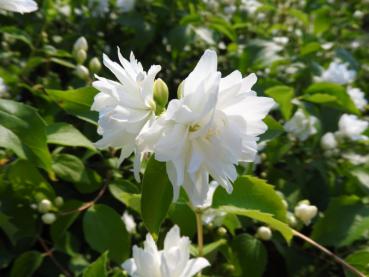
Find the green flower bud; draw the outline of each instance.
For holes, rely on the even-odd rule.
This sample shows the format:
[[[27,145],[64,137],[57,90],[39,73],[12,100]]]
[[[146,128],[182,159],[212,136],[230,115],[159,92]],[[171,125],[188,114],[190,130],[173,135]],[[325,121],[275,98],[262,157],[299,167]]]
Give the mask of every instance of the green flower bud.
[[[38,207],[39,212],[44,213],[46,213],[51,210],[52,206],[52,204],[48,199],[44,199],[39,202]]]
[[[179,85],[177,89],[177,98],[179,99],[183,97],[183,80]]]
[[[168,88],[166,84],[162,79],[158,78],[154,83],[154,89],[153,87],[154,93],[154,100],[156,104],[156,109],[155,113],[158,115],[159,114],[164,110],[166,105],[168,101],[168,96],[169,92]]]
[[[44,223],[47,224],[51,224],[55,222],[56,218],[55,214],[51,213],[45,213],[41,218]]]
[[[98,73],[101,69],[102,66],[101,63],[97,57],[95,57],[91,59],[89,63],[89,68],[92,73]]]
[[[227,232],[227,229],[223,227],[219,227],[217,231],[218,235],[222,237],[226,236]]]
[[[84,80],[87,80],[90,76],[89,70],[84,66],[82,65],[77,65],[75,72],[78,77]]]
[[[82,50],[78,50],[76,53],[75,51],[75,58],[78,64],[83,64],[85,61],[87,57],[87,52],[85,50],[81,49]]]
[[[64,203],[64,199],[61,197],[59,196],[55,198],[54,202],[57,207],[61,207]]]
[[[79,38],[75,43],[73,47],[74,52],[79,52],[77,51],[82,50],[87,51],[88,49],[88,43],[86,39],[83,36]]]

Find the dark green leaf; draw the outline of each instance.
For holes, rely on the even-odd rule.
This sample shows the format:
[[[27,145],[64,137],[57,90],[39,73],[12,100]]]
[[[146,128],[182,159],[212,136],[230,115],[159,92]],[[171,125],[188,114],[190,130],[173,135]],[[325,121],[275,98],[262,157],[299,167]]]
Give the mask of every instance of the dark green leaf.
[[[107,269],[106,270],[108,260],[107,256],[107,252],[106,252],[102,254],[97,260],[87,267],[83,273],[83,277],[104,277],[108,276]]]
[[[44,257],[40,252],[36,251],[30,251],[24,253],[17,258],[14,263],[12,267],[12,269],[10,273],[10,277],[25,277],[32,276],[33,274],[39,267],[42,263]]]

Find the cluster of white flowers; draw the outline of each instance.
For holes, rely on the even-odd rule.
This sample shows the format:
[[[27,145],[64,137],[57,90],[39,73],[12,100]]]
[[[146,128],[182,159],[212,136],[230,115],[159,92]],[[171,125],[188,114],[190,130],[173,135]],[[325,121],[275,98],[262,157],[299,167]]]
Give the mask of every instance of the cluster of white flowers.
[[[297,110],[293,116],[289,121],[285,123],[284,127],[286,131],[295,137],[297,137],[300,141],[304,141],[310,137],[312,135],[316,134],[317,132],[317,126],[319,121],[316,117],[312,115],[309,115],[301,108]]]
[[[206,50],[195,68],[181,84],[179,90],[182,98],[171,100],[166,111],[156,117],[155,113],[157,104],[154,100],[154,89],[155,77],[161,66],[153,65],[147,73],[131,53],[130,62],[118,54],[121,65],[112,61],[104,54],[104,64],[117,76],[118,82],[99,77],[92,85],[100,91],[95,98],[92,109],[99,112],[98,132],[104,137],[96,143],[99,148],[115,147],[121,149],[121,162],[135,151],[135,177],[139,179],[140,160],[145,152],[153,153],[158,161],[166,162],[167,173],[173,186],[174,200],[178,198],[181,185],[183,186],[194,206],[203,206],[213,188],[209,184],[209,176],[230,193],[232,189],[232,183],[237,177],[235,165],[241,161],[252,162],[257,152],[258,136],[267,130],[266,124],[262,121],[274,104],[273,99],[266,97],[258,97],[251,88],[257,80],[254,73],[244,78],[238,70],[223,78],[217,68],[217,54],[211,50]]]
[[[28,13],[36,11],[38,8],[38,6],[36,2],[32,0],[0,0],[0,10],[4,10],[13,12],[24,13]]]
[[[368,103],[368,102],[365,98],[365,93],[358,88],[353,88],[349,87],[347,93],[348,91],[348,93],[355,105],[359,110],[364,111]]]
[[[326,70],[322,72],[321,76],[316,78],[319,81],[330,82],[340,84],[347,84],[351,83],[355,80],[356,76],[356,71],[354,70],[349,69],[349,64],[347,63],[342,63],[340,60],[336,59],[335,60],[331,62],[329,66]]]
[[[122,264],[122,266],[131,276],[136,277],[150,276],[155,277],[189,277],[193,276],[199,272],[204,268],[210,265],[206,259],[201,257],[194,259],[190,259],[190,254],[189,249],[190,245],[190,241],[188,237],[180,237],[180,229],[175,225],[167,234],[164,241],[164,249],[159,251],[151,235],[147,234],[143,249],[136,246],[133,247],[133,257]]]

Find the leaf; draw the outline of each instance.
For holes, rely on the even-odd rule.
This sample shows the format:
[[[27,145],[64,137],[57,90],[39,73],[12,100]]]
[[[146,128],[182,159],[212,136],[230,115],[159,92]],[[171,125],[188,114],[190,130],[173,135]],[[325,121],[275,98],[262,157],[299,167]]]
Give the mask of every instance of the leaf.
[[[367,235],[367,231],[369,228],[369,207],[361,202],[360,198],[356,196],[341,196],[343,197],[334,198],[330,203],[322,218],[321,217],[314,226],[312,234],[312,238],[320,243],[325,245],[341,247],[349,245],[355,241],[362,238]]]
[[[12,150],[19,158],[26,159],[26,150],[22,144],[19,138],[10,130],[0,125],[0,147],[1,147]]]
[[[316,42],[311,42],[306,44],[302,47],[300,52],[301,56],[305,56],[319,51],[321,50],[321,46],[320,43]]]
[[[345,88],[337,84],[329,83],[316,83],[309,86],[302,97],[303,100],[314,103],[320,104],[343,111],[356,114],[360,114],[359,110],[356,107],[347,93]]]
[[[154,235],[158,235],[159,229],[162,222],[166,217],[171,203],[173,198],[172,186],[167,176],[166,171],[166,164],[155,160],[154,156],[152,156],[149,161],[146,168],[145,174],[143,178],[142,190],[141,205],[141,212],[143,221],[148,230]]]
[[[94,144],[87,138],[77,129],[73,125],[65,123],[55,123],[48,126],[46,130],[47,134],[47,143],[52,144],[75,147],[84,147],[93,151],[96,151]]]
[[[369,248],[365,248],[357,251],[351,254],[345,259],[347,263],[348,263],[367,276],[369,276]],[[348,277],[354,277],[357,275],[355,275],[350,271],[346,270],[344,274]]]
[[[16,239],[15,235],[18,230],[18,229],[14,224],[10,222],[10,217],[5,214],[1,212],[0,213],[0,227],[5,233],[8,237],[14,246]]]
[[[55,192],[53,188],[44,178],[39,172],[38,170],[31,162],[23,160],[18,160],[13,163],[9,169],[8,177],[12,185],[12,189],[19,198],[23,198],[27,199],[31,202],[38,202],[45,198],[51,200],[55,199]]]
[[[293,232],[291,228],[286,224],[274,218],[272,214],[266,213],[256,210],[252,210],[240,208],[233,206],[220,206],[218,209],[227,213],[233,214],[241,216],[245,216],[262,222],[265,223],[275,230],[279,231],[288,243],[292,240]]]
[[[275,87],[268,88],[265,92],[265,94],[273,98],[278,104],[284,118],[284,119],[288,120],[291,116],[293,107],[292,102],[291,102],[294,96],[294,90],[292,87],[284,86],[273,86]]]
[[[102,204],[97,204],[88,209],[83,218],[83,229],[86,240],[90,247],[96,251],[102,253],[108,250],[110,258],[117,263],[121,263],[128,257],[130,250],[130,240],[124,224],[119,214],[114,209]]]
[[[190,207],[186,203],[178,201],[178,202],[173,205],[169,212],[169,216],[173,223],[179,226],[181,231],[181,234],[189,237],[192,238],[196,232],[196,219],[195,214]]]
[[[242,271],[242,276],[250,276],[254,277],[263,276],[263,272],[265,271],[267,263],[267,251],[262,242],[248,234],[241,234],[235,238],[231,245],[235,253]]]
[[[107,252],[104,252],[98,259],[87,267],[83,273],[83,277],[106,277],[108,276],[107,269],[107,260],[108,262],[107,256]]]
[[[43,257],[44,257],[40,252],[36,251],[28,251],[19,256],[15,261],[13,265],[10,273],[10,277],[25,277],[32,276],[35,271],[39,268],[43,261]]]
[[[231,205],[235,207],[251,210],[256,210],[274,215],[276,219],[286,221],[287,212],[285,207],[283,204],[282,199],[275,191],[272,185],[267,184],[264,180],[251,176],[241,176],[235,182],[233,191],[230,195],[224,189],[217,189],[213,198],[213,206],[217,207],[225,205]]]
[[[331,18],[330,13],[331,9],[329,7],[325,6],[321,8],[314,12],[314,33],[317,34],[321,34],[328,30],[330,28],[331,24]]]
[[[139,213],[141,213],[141,195],[136,193],[133,193],[129,192],[130,188],[134,187],[134,185],[127,181],[123,180],[122,181],[116,182],[109,185],[109,190],[115,199],[116,199],[124,204],[128,207],[134,210]]]
[[[227,244],[227,240],[223,239],[218,239],[220,240],[215,241],[204,246],[203,251],[203,255],[206,256],[218,250],[222,246]],[[191,245],[190,251],[193,256],[199,256],[198,247],[196,246]]]
[[[47,93],[53,101],[57,103],[60,107],[66,111],[66,112],[76,116],[81,119],[96,125],[97,120],[98,116],[97,112],[91,111],[90,109],[97,91],[97,90],[91,87],[86,87],[82,88],[63,91],[61,90],[46,90]]]
[[[24,158],[25,148],[17,145],[19,140],[28,150],[31,159],[36,161],[38,165],[50,172],[51,170],[51,157],[46,142],[46,138],[45,123],[35,109],[29,106],[10,100],[0,99],[0,124],[3,128],[2,134],[6,134],[7,138],[3,137],[0,141],[7,139],[14,139],[14,134],[19,139],[12,142],[1,143],[3,146],[6,145],[11,149],[16,148],[15,153],[20,155],[21,158]],[[4,132],[4,128],[8,130]]]
[[[270,140],[277,137],[283,133],[285,132],[284,127],[272,117],[273,116],[267,115],[263,120],[266,125],[267,123],[268,128],[266,132],[262,134],[260,138],[262,142],[263,141],[266,140]]]

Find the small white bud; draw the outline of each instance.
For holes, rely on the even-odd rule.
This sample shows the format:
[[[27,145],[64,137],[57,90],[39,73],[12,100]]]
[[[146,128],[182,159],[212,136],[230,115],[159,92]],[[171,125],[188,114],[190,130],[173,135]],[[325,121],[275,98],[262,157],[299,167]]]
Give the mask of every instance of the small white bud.
[[[101,69],[102,66],[101,63],[97,57],[95,57],[91,59],[89,63],[89,68],[92,73],[98,73]]]
[[[323,135],[320,142],[322,149],[326,150],[330,150],[336,148],[338,144],[334,134],[330,132],[327,132],[327,133]]]
[[[158,78],[159,79],[155,80],[154,85],[153,92],[154,90],[154,100],[156,104],[156,113],[159,114],[164,110],[166,105],[168,101],[169,90],[166,84],[162,79]]]
[[[38,207],[39,212],[44,213],[46,213],[51,210],[52,206],[52,204],[48,199],[44,199],[39,202]]]
[[[287,215],[287,220],[288,224],[292,227],[295,227],[297,224],[297,222],[296,218],[292,212],[288,212]]]
[[[37,210],[38,207],[37,204],[34,203],[30,205],[30,208],[34,210]]]
[[[55,198],[54,202],[57,207],[61,207],[64,203],[64,199],[61,197],[59,196]]]
[[[310,224],[312,219],[317,215],[318,210],[316,206],[307,204],[305,203],[300,203],[295,207],[294,212],[295,216],[302,221],[305,225],[309,225]]]
[[[88,43],[86,39],[83,36],[78,39],[77,40],[74,45],[73,48],[75,52],[79,52],[77,51],[82,50],[87,51],[88,49]]]
[[[89,77],[90,76],[89,71],[85,66],[81,65],[77,65],[75,72],[78,77],[84,80],[87,80]]]
[[[75,53],[75,58],[78,64],[83,64],[85,61],[87,57],[87,54],[85,50],[81,49],[76,52]]]
[[[51,224],[55,222],[56,218],[55,214],[51,213],[45,213],[41,218],[44,223],[47,224]]]
[[[256,237],[262,240],[266,240],[264,241],[270,240],[272,236],[272,232],[270,228],[265,226],[261,226],[257,229],[256,236]]]

